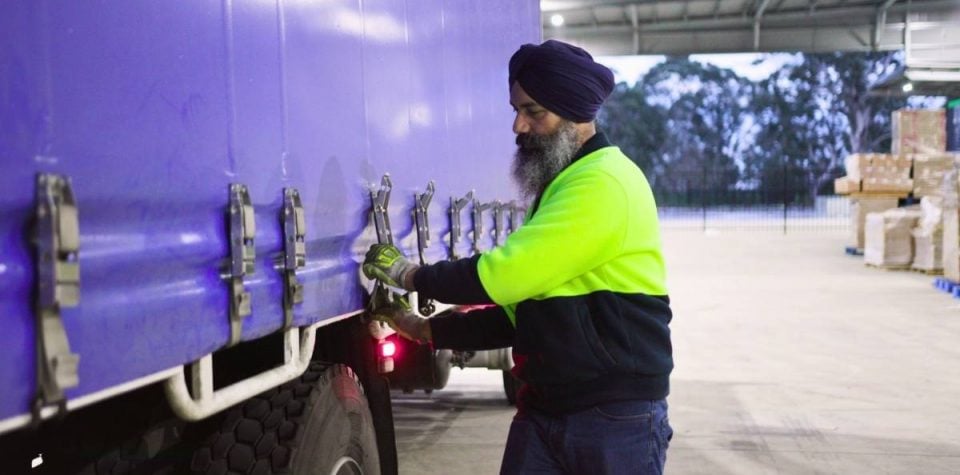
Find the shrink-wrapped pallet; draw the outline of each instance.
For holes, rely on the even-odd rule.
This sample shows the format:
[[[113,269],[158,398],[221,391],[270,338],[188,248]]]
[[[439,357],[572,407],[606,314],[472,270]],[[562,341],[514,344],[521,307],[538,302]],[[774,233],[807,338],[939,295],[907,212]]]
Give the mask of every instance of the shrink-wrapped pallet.
[[[933,235],[927,236],[914,235],[914,256],[911,268],[933,274],[940,273],[943,269],[943,253],[942,238],[943,234],[942,231]]]
[[[912,207],[893,209],[877,213],[869,213],[866,218],[865,227],[865,238],[864,263],[880,267],[905,268],[913,262],[913,244],[912,231],[922,214],[919,209]]]
[[[955,206],[954,208],[945,208],[943,216],[943,242],[942,246],[943,260],[943,271],[945,278],[955,282],[960,282],[960,244],[960,216],[958,216],[958,210]]]
[[[938,153],[946,150],[946,114],[944,109],[928,110],[915,110],[901,109],[893,113],[892,120],[892,139],[891,150],[893,154],[926,153]]]
[[[850,246],[859,249],[864,249],[865,241],[864,227],[866,217],[869,213],[885,211],[897,207],[898,203],[898,197],[888,195],[880,196],[859,195],[851,198],[851,225]]]
[[[912,232],[914,239],[914,256],[912,268],[928,272],[936,272],[942,270],[943,266],[942,248],[943,236],[943,198],[939,196],[927,196],[922,198],[920,205],[921,217]]]
[[[960,203],[960,192],[958,192],[958,172],[954,170],[945,174],[942,191],[943,201],[943,232],[942,237],[943,269],[944,277],[954,282],[960,282],[960,215],[958,215],[958,203]]]
[[[912,154],[909,156],[913,162],[913,193],[915,197],[930,196],[939,196],[942,190],[944,177],[946,173],[954,169],[956,161],[960,158],[960,154],[944,153],[938,154]]]

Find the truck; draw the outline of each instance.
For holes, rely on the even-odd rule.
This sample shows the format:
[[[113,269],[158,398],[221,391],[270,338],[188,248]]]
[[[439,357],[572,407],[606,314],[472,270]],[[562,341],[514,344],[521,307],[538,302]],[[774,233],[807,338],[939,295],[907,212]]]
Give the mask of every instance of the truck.
[[[12,0],[0,6],[0,310],[0,473],[394,473],[398,472],[389,387],[430,390],[443,386],[451,364],[508,368],[509,349],[485,355],[444,352],[399,341],[367,312],[377,297],[398,298],[394,291],[363,279],[358,266],[370,244],[387,240],[421,262],[459,258],[495,246],[519,221],[523,211],[508,177],[513,151],[506,65],[516,47],[540,39],[540,14],[537,0],[131,1]],[[418,299],[415,293],[405,297],[424,315],[453,311],[449,306]]]

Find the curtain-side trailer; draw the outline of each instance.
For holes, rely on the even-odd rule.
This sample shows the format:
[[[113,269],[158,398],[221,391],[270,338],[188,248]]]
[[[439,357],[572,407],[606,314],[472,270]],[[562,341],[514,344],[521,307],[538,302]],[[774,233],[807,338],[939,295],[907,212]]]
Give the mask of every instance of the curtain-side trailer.
[[[541,37],[538,0],[114,1],[13,0],[0,6],[0,419],[0,472],[101,473],[356,473],[397,472],[383,325],[368,321],[364,312],[370,290],[357,271],[365,250],[377,240],[392,239],[411,257],[432,261],[463,256],[495,246],[521,214],[509,176],[513,147],[506,64],[514,49]],[[415,372],[393,386],[430,389]],[[413,297],[424,313],[449,310]],[[397,353],[395,378],[411,372]],[[427,359],[443,366],[448,360],[434,352]]]

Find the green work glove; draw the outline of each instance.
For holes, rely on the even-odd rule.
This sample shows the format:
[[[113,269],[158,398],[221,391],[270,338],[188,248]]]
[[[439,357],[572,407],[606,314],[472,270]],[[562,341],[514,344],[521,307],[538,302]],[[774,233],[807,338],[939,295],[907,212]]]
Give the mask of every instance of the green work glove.
[[[403,337],[410,340],[421,342],[426,342],[432,340],[432,333],[427,319],[414,314],[407,300],[401,297],[395,297],[393,301],[379,306],[371,311],[371,316],[376,320],[385,322],[393,329]]]
[[[419,267],[409,262],[395,246],[387,244],[374,244],[367,253],[361,269],[367,278],[380,280],[387,285],[408,290],[415,290],[404,286],[404,277],[409,272]]]

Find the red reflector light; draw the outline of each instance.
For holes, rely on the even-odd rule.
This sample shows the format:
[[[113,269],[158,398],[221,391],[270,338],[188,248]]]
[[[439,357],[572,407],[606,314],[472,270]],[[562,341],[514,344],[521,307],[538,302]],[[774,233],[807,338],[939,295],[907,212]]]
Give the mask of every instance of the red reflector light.
[[[392,341],[383,341],[380,345],[380,356],[384,358],[389,358],[395,356],[396,352],[396,344]]]

